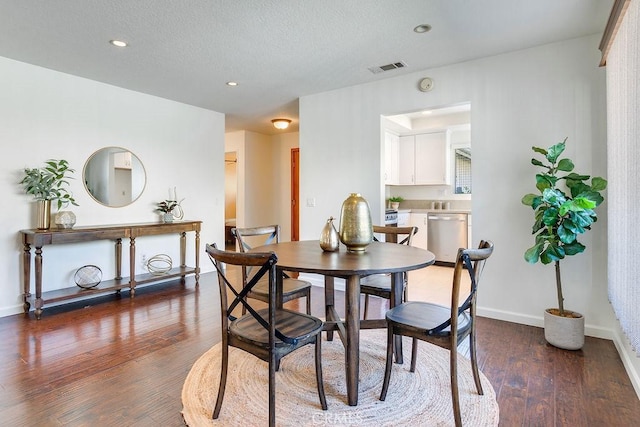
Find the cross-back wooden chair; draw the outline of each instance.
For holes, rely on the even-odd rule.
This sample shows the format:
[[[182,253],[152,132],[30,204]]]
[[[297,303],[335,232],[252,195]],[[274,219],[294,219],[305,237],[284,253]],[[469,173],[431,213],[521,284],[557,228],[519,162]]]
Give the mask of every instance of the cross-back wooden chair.
[[[391,275],[387,274],[379,274],[377,275],[368,276],[361,280],[361,293],[365,295],[364,314],[364,319],[367,319],[370,295],[388,299],[391,308],[403,301],[395,301],[391,286]],[[414,226],[403,227],[389,226],[381,226],[373,225],[373,233],[385,234],[385,242],[409,245],[410,247],[414,235],[418,232],[418,228]],[[403,273],[404,287],[404,292],[403,299],[407,300],[408,273]],[[379,242],[379,239],[374,235],[374,240]]]
[[[206,251],[214,265],[217,272],[220,294],[222,326],[222,363],[219,390],[212,418],[217,419],[220,413],[225,391],[229,360],[229,346],[241,349],[268,363],[269,375],[269,426],[275,426],[275,396],[276,388],[275,377],[276,367],[284,356],[308,344],[315,344],[315,362],[317,385],[320,403],[323,410],[327,409],[322,377],[321,348],[321,333],[324,323],[319,319],[309,315],[277,307],[275,297],[277,256],[273,252],[263,253],[242,253],[219,250],[216,246],[207,244]],[[269,292],[268,308],[256,309],[249,303],[246,296],[263,278],[267,280]],[[234,279],[231,274],[226,274],[226,265],[242,267],[253,267],[253,272],[247,280]],[[237,318],[232,314],[237,305],[242,305],[249,313]],[[235,296],[228,304],[228,291]]]
[[[253,246],[249,244],[249,238],[258,238],[261,240],[260,245],[265,245],[279,242],[280,230],[280,225],[270,225],[250,228],[232,228],[232,234],[236,237],[241,252],[247,252],[251,250]],[[311,289],[311,283],[307,281],[292,278],[284,273],[282,288],[282,303],[303,297],[306,299],[306,313],[311,315],[311,303],[310,299]],[[268,299],[268,284],[266,279],[259,283],[248,293],[247,297],[257,299],[267,303]],[[251,271],[247,268],[243,268],[243,275],[246,276]]]
[[[465,338],[470,337],[470,356],[473,375],[478,394],[483,395],[477,363],[476,344],[476,300],[479,281],[486,261],[494,251],[493,243],[489,241],[481,241],[478,249],[459,249],[454,267],[451,306],[447,307],[431,303],[413,301],[403,303],[389,310],[386,315],[388,334],[386,366],[380,400],[385,400],[391,375],[393,342],[394,335],[408,336],[413,338],[410,372],[415,372],[418,339],[437,345],[450,351],[450,369],[452,400],[456,427],[462,425],[461,419],[457,375],[457,347]],[[470,290],[463,302],[459,305],[461,280],[464,269],[468,272],[471,282]]]

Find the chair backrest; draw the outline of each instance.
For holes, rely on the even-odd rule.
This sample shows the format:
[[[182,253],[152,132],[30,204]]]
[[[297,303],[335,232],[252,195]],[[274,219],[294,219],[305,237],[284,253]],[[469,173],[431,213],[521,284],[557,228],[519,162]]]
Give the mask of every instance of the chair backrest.
[[[373,231],[374,233],[385,234],[385,242],[404,244],[410,246],[414,235],[418,232],[418,228],[414,226],[401,227],[393,226],[381,226],[373,225]],[[374,240],[379,241],[375,235],[374,235]]]
[[[292,344],[296,341],[286,336],[275,328],[275,293],[277,256],[274,252],[246,253],[220,250],[213,244],[206,244],[206,251],[216,269],[218,278],[220,295],[222,328],[225,334],[228,329],[230,321],[237,320],[232,311],[239,305],[243,305],[250,314],[267,330],[280,340]],[[269,314],[267,319],[261,316],[245,297],[262,278],[269,280]],[[240,266],[244,269],[251,268],[256,271],[252,276],[245,279],[233,276],[227,273],[226,265]],[[229,290],[235,296],[229,305],[227,296]]]
[[[279,243],[280,233],[280,225],[267,225],[269,226],[264,226],[248,228],[232,228],[231,232],[237,239],[239,246],[240,252],[247,252],[254,247],[274,243]]]
[[[240,252],[245,253],[249,251],[254,247],[275,243],[279,243],[280,229],[280,225],[270,225],[266,226],[262,226],[249,228],[232,228],[231,232],[237,240]],[[243,275],[246,281],[247,276],[251,274],[253,268],[249,266],[243,266],[242,269]]]

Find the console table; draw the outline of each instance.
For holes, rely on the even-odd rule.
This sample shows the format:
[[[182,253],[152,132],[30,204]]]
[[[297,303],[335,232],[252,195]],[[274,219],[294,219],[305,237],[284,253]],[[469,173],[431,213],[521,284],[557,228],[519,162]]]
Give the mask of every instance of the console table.
[[[26,230],[20,231],[24,246],[23,261],[24,313],[28,313],[32,304],[34,304],[36,318],[40,320],[44,302],[56,302],[82,298],[100,293],[105,293],[130,288],[130,297],[134,297],[136,285],[142,284],[175,277],[183,277],[195,273],[196,285],[198,285],[200,269],[199,264],[199,253],[201,222],[184,220],[171,223],[147,223],[76,227],[72,229]],[[96,241],[99,240],[115,240],[115,279],[103,281],[94,288],[87,289],[76,286],[42,293],[43,246],[48,245]],[[154,235],[173,234],[180,234],[180,265],[161,275],[145,274],[135,275],[135,242],[137,237]],[[186,266],[186,232],[195,232],[195,267]],[[122,238],[128,238],[130,242],[129,253],[130,251],[129,277],[122,277]],[[35,246],[35,295],[31,291],[31,246]]]

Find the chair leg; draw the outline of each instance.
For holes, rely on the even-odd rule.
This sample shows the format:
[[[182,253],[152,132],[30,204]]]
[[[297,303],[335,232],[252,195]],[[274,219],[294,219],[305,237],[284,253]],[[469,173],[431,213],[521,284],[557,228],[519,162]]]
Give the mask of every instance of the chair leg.
[[[368,309],[369,305],[369,295],[367,294],[365,294],[365,299],[364,308],[363,319],[366,320],[367,318]]]
[[[418,340],[416,337],[412,338],[412,350],[411,357],[410,372],[415,372],[417,356]]]
[[[386,363],[385,368],[385,373],[380,398],[381,401],[385,401],[390,379],[393,358],[394,338],[393,329],[391,325],[387,325],[388,334],[387,347]]]
[[[216,402],[212,416],[212,419],[217,419],[219,416],[225,392],[227,375],[228,369],[228,346],[223,344],[222,349],[222,353],[221,355],[222,359],[220,379],[218,394]]]
[[[458,389],[457,368],[457,350],[454,344],[452,347],[454,347],[450,349],[450,375],[451,383],[452,401],[454,416],[455,423],[456,427],[460,427],[462,426],[460,410],[459,395]]]
[[[483,395],[483,391],[478,369],[476,347],[476,341],[475,334],[472,327],[472,331],[469,337],[470,341],[470,357],[474,379],[476,385],[477,391],[479,395]]]
[[[311,293],[310,289],[308,289],[306,295],[306,313],[307,315],[311,315]]]
[[[320,402],[323,410],[327,410],[327,405],[325,393],[323,384],[322,365],[321,346],[322,336],[320,332],[316,337],[315,350],[315,365],[316,369],[317,385]]]
[[[276,408],[275,403],[275,396],[276,390],[275,375],[277,360],[272,350],[269,360],[269,369],[268,388],[269,394],[268,398],[269,410],[269,427],[275,427],[275,412]]]

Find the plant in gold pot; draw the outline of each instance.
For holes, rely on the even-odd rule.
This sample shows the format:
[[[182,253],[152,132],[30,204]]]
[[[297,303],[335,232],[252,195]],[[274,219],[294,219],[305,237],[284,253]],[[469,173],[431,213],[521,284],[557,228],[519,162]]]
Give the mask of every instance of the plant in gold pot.
[[[584,342],[584,318],[581,314],[564,309],[560,267],[560,261],[567,256],[577,255],[585,250],[585,246],[577,240],[579,236],[589,230],[597,220],[596,208],[605,200],[600,192],[606,189],[607,181],[600,177],[593,177],[589,183],[590,176],[574,173],[574,163],[569,158],[559,158],[565,149],[566,140],[547,148],[532,147],[533,151],[542,156],[543,160],[533,158],[530,163],[542,169],[536,175],[536,184],[539,194],[527,194],[522,199],[522,203],[534,209],[534,223],[532,232],[535,236],[535,245],[525,251],[524,259],[532,264],[540,261],[544,264],[554,263],[558,308],[545,310],[545,339],[551,344],[557,347],[573,350],[581,348]]]
[[[70,175],[75,170],[70,168],[68,162],[63,160],[47,160],[44,167],[36,168],[24,168],[25,175],[20,182],[23,186],[26,193],[32,195],[38,204],[38,223],[37,228],[42,229],[48,229],[50,226],[50,207],[52,202],[56,202],[58,211],[69,204],[78,205],[69,190],[69,183],[68,179],[73,179]]]

